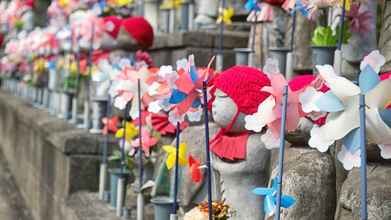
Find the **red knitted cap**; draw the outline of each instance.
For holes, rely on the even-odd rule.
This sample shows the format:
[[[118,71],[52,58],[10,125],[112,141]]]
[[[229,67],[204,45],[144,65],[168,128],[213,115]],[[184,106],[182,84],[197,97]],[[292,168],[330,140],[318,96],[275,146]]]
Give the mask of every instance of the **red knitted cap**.
[[[116,16],[106,16],[108,17],[104,17],[103,20],[105,26],[105,30],[112,38],[116,39],[119,33],[121,24],[122,23],[122,19]]]
[[[154,38],[154,34],[153,29],[149,22],[142,17],[129,17],[131,18],[124,19],[122,23],[122,25],[127,32],[131,35],[142,48],[147,48],[152,46]]]
[[[271,85],[269,78],[265,74],[259,70],[255,68],[244,66],[234,66],[234,67],[227,69],[217,76],[214,82],[215,87],[219,89],[228,95],[235,103],[238,107],[238,111],[248,115],[257,112],[259,104],[263,102],[270,94],[261,90],[263,87]]]

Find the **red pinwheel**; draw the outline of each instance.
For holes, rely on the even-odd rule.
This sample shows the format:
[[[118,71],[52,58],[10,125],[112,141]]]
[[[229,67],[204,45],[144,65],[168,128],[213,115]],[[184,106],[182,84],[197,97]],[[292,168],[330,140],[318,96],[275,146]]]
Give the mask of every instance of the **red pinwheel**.
[[[151,113],[151,123],[152,127],[162,135],[173,134],[175,134],[176,130],[176,127],[172,124],[169,122],[167,114],[161,113],[155,114],[157,113]],[[185,121],[180,124],[181,131],[182,130],[188,127],[188,123]]]
[[[117,124],[118,126],[119,120],[120,119],[116,116],[109,118],[106,117],[102,119],[103,125],[104,123],[103,134],[107,135],[109,133],[116,133],[118,129]]]
[[[198,183],[202,181],[203,177],[200,166],[201,166],[200,161],[195,159],[192,155],[189,155],[188,157],[189,167],[191,175],[193,182]]]
[[[201,103],[202,87],[203,81],[210,77],[209,71],[202,71],[198,72],[195,66],[194,60],[194,56],[192,54],[183,66],[178,68],[178,72],[179,78],[175,82],[176,88],[172,92],[169,103],[175,105],[174,109],[176,110],[176,115],[184,115],[191,108],[196,108],[200,107]],[[178,61],[178,64],[183,64],[182,61]]]

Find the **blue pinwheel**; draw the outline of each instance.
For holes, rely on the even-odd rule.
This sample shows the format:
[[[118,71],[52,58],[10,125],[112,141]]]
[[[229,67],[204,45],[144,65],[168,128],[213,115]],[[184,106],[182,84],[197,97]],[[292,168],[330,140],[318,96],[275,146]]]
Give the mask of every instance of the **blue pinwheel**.
[[[260,11],[260,8],[261,10],[259,3],[258,5],[258,0],[247,0],[246,4],[245,5],[245,9],[250,12],[253,11]]]
[[[303,4],[301,0],[296,0],[295,6],[292,11],[291,14],[292,12],[292,14],[297,12],[297,11],[301,13],[304,17],[308,17],[309,15],[309,8],[305,5]]]
[[[263,196],[265,197],[264,202],[264,210],[266,214],[266,215],[270,216],[274,215],[276,207],[277,199],[277,191],[278,187],[277,182],[277,177],[276,177],[272,179],[272,187],[270,188],[262,188],[264,187],[255,188],[252,192],[257,195]],[[295,204],[296,200],[293,196],[283,195],[281,197],[281,207],[285,208],[289,208],[293,206]]]

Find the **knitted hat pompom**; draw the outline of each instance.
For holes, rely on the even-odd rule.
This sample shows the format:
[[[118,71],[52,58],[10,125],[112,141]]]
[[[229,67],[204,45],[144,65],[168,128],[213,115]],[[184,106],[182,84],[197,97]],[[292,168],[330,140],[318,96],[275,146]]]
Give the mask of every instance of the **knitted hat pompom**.
[[[149,22],[142,17],[136,17],[131,17],[123,20],[121,24],[128,34],[143,48],[148,48],[152,46],[154,38],[154,34],[153,29]]]
[[[215,87],[220,90],[226,94],[234,101],[238,108],[238,111],[247,115],[257,112],[259,104],[261,104],[270,94],[267,92],[261,91],[263,87],[269,86],[272,84],[266,74],[256,68],[244,66],[234,66],[224,71],[218,75],[214,82]]]

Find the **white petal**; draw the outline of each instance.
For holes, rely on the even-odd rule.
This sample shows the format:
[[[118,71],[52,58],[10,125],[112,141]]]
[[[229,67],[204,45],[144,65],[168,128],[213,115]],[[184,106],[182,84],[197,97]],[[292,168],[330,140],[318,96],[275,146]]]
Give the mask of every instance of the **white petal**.
[[[316,103],[317,99],[323,94],[322,92],[318,92],[315,88],[311,87],[307,87],[299,96],[300,103],[302,104],[302,108],[305,113],[309,113],[315,111],[315,112],[319,112],[320,110],[315,103]]]
[[[259,118],[260,118],[257,114],[256,112],[255,114],[251,115],[247,115],[245,118],[245,129],[257,132],[263,131],[262,130],[265,125]]]
[[[370,65],[373,69],[375,72],[379,73],[381,68],[385,63],[385,57],[377,50],[375,50],[371,52],[371,53],[364,57],[363,61],[361,62],[360,67],[361,71],[368,65]]]
[[[148,89],[148,93],[151,97],[152,96],[158,95],[158,90],[160,86],[161,85],[157,82],[153,82],[152,85],[151,85],[146,89]]]
[[[318,149],[321,152],[326,152],[330,146],[331,145],[336,141],[334,140],[330,140],[324,139],[324,134],[322,133],[322,129],[319,128],[319,126],[315,126],[311,129],[310,136],[311,136],[309,141],[308,143],[310,147]]]
[[[160,106],[160,101],[158,100],[156,101],[154,101],[150,103],[148,107],[148,111],[154,113],[159,113],[162,109],[161,104]]]
[[[192,122],[197,122],[201,120],[202,115],[203,111],[202,113],[202,108],[199,108],[197,111],[193,112],[189,112],[186,114],[189,121]]]
[[[360,156],[360,150],[359,148],[356,152],[352,153],[343,146],[340,152],[338,152],[337,156],[338,160],[342,163],[345,170],[350,170],[354,167],[360,167],[361,163]]]
[[[378,110],[379,109],[367,109],[366,112],[366,126],[367,136],[369,140],[370,143],[380,144],[384,145],[391,144],[391,128],[386,124],[384,122],[380,116]]]
[[[184,121],[184,115],[181,115],[179,116],[174,113],[174,111],[170,111],[169,113],[169,117],[168,119],[171,124],[175,125],[179,122],[180,123]]]
[[[339,76],[336,75],[332,66],[328,65],[317,65],[316,68],[318,69],[319,73],[324,80],[325,80],[327,85],[330,89],[338,98],[343,99],[360,94],[360,88],[351,81],[343,77]]]
[[[262,143],[263,142],[265,144],[265,148],[269,149],[270,150],[274,149],[279,148],[280,143],[280,139],[275,138],[272,133],[271,133],[269,129],[261,136]]]
[[[379,144],[378,147],[380,148],[381,152],[381,154],[382,158],[387,159],[391,159],[391,144],[385,145]]]

